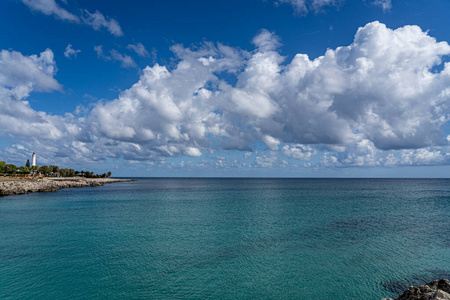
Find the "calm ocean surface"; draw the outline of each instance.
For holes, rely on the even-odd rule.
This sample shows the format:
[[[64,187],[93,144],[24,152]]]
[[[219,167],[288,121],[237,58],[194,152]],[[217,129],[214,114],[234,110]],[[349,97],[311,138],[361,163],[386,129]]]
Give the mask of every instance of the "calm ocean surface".
[[[395,295],[408,286],[443,277],[450,278],[450,180],[434,179],[423,180],[411,179],[142,179],[136,182],[111,184],[102,187],[62,190],[52,193],[38,193],[0,198],[0,299],[7,299],[230,299],[377,299]]]

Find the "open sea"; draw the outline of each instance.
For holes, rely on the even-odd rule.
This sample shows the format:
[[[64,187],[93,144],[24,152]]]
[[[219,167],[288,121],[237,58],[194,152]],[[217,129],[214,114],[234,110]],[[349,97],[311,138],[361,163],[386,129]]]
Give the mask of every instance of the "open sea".
[[[379,299],[397,295],[410,285],[422,284],[435,279],[450,278],[450,179],[195,179],[143,178],[136,182],[108,184],[102,187],[65,189],[50,193],[37,193],[0,198],[0,299],[297,299]]]

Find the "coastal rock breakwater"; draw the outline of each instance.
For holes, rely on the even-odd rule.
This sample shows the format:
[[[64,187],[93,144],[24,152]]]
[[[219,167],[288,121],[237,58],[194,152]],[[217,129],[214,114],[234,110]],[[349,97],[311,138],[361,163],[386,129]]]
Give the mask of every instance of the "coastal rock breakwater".
[[[411,286],[401,295],[394,299],[396,300],[450,300],[450,280],[442,279],[438,281],[433,281],[424,285],[417,287]],[[394,300],[389,298],[385,298],[381,300]]]
[[[0,180],[0,196],[23,194],[34,192],[50,192],[65,188],[78,187],[87,187],[102,186],[107,183],[124,182],[135,181],[135,180],[128,179],[96,178],[42,178],[38,179],[6,179]]]

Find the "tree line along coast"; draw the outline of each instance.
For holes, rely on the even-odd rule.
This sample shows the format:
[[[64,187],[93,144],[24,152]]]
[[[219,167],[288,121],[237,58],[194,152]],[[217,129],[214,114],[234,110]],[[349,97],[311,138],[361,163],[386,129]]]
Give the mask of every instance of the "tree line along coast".
[[[28,159],[25,165],[19,167],[13,164],[7,164],[3,161],[0,161],[0,175],[4,176],[15,177],[74,177],[97,178],[109,178],[113,173],[109,172],[101,174],[95,174],[94,172],[86,171],[77,171],[73,169],[64,168],[60,168],[56,165],[42,166],[30,165],[30,161]]]

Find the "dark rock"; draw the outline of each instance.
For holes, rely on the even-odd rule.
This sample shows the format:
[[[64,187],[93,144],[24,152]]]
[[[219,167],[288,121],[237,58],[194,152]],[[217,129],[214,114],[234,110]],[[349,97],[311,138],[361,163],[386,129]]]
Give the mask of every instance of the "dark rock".
[[[445,270],[437,269],[428,269],[430,270],[425,270],[420,274],[416,274],[401,279],[386,281],[381,283],[381,284],[385,290],[395,294],[401,294],[411,286],[419,286],[424,283],[433,281],[436,278],[450,278],[450,272]]]
[[[401,295],[394,299],[396,300],[450,300],[450,281],[445,279],[433,281],[427,284],[417,287],[411,286]],[[393,300],[391,299],[385,298],[382,300]]]

